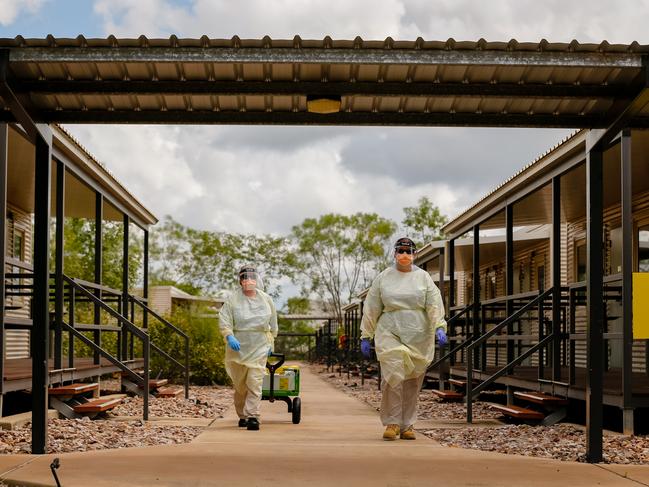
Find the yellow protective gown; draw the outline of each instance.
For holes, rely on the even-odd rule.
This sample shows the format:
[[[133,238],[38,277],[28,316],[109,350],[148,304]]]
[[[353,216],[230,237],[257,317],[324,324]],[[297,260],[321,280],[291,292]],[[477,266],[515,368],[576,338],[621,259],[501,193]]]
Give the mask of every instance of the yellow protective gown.
[[[414,265],[411,272],[401,272],[392,266],[385,270],[375,278],[366,297],[361,325],[361,338],[374,338],[377,356],[380,362],[382,377],[391,387],[397,387],[401,382],[421,376],[435,356],[435,330],[440,327],[446,331],[446,325],[443,301],[439,290],[428,273]]]
[[[232,379],[235,391],[235,407],[240,418],[259,417],[263,377],[269,349],[271,351],[278,332],[276,309],[273,302],[269,295],[260,290],[256,290],[256,296],[252,298],[245,295],[241,289],[233,291],[220,310],[219,319],[220,331],[224,338],[232,334],[240,343],[240,351],[233,351],[226,343],[225,362],[225,367],[228,374]]]

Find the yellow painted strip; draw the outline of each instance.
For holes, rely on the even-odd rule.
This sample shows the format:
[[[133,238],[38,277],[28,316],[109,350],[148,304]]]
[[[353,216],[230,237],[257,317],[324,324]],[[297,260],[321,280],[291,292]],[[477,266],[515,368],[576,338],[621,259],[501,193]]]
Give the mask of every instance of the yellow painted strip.
[[[649,273],[633,273],[633,339],[649,339]]]

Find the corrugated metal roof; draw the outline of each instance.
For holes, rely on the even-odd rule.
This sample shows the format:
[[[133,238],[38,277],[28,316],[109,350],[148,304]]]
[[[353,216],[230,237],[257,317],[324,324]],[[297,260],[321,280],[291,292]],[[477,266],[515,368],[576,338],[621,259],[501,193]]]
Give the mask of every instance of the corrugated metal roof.
[[[639,89],[633,82],[641,71],[643,57],[649,53],[649,45],[593,43],[520,42],[514,39],[506,42],[471,41],[397,40],[336,40],[326,37],[320,40],[286,39],[244,39],[176,38],[160,39],[108,37],[104,39],[62,38],[25,39],[21,36],[0,40],[0,47],[9,49],[11,85],[28,103],[35,119],[50,122],[268,123],[289,124],[539,126],[584,127],[605,126],[618,109],[614,101],[632,99]],[[318,97],[340,99],[340,112],[325,115],[307,112],[307,99]],[[649,125],[649,111],[642,111],[642,115]]]
[[[550,42],[545,39],[535,42],[526,42],[513,39],[506,41],[488,41],[482,38],[476,41],[457,41],[452,38],[445,40],[424,40],[421,36],[414,40],[395,40],[391,37],[381,40],[363,40],[359,35],[352,40],[336,39],[326,36],[322,39],[302,39],[298,34],[291,39],[273,39],[268,36],[252,39],[242,39],[236,35],[230,38],[210,38],[205,35],[198,38],[182,38],[172,35],[168,38],[149,38],[143,35],[136,38],[118,38],[113,35],[103,38],[87,38],[82,35],[72,38],[59,38],[49,35],[44,38],[24,38],[21,34],[13,38],[0,38],[0,47],[177,47],[199,47],[203,48],[220,47],[247,48],[324,48],[357,49],[418,49],[528,51],[589,52],[623,52],[644,53],[649,52],[649,45],[642,45],[635,41],[628,44],[611,44],[605,40],[598,43],[581,43],[575,39],[569,42]]]

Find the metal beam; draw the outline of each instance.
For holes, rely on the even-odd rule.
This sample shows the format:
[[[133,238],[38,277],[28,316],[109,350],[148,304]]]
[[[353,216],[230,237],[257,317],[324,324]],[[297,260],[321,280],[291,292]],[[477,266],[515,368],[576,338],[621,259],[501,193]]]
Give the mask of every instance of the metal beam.
[[[632,284],[633,264],[633,227],[632,162],[632,142],[630,130],[622,133],[620,148],[621,152],[621,209],[622,231],[622,310],[623,336],[623,366],[622,370],[623,380],[623,398],[624,408],[631,408],[633,399],[632,394],[632,372],[633,336],[633,288]]]
[[[127,214],[123,214],[123,242],[122,265],[122,308],[121,312],[124,317],[129,317],[128,281],[129,269],[129,224],[130,220]],[[128,356],[127,346],[128,344],[128,333],[124,331],[122,335],[123,357],[125,360]]]
[[[45,140],[52,137],[49,132],[49,128],[41,129],[35,122],[14,93],[8,83],[10,75],[9,70],[10,54],[8,49],[0,49],[0,95],[9,109],[15,121],[20,123],[29,136],[33,143],[39,137]],[[4,112],[4,116],[9,115]]]
[[[603,279],[603,151],[593,147],[587,154],[586,171],[587,199],[586,203],[587,233],[587,365],[586,388],[586,407],[587,461],[593,463],[602,462],[603,434],[603,403],[604,345],[603,332],[604,328]]]
[[[505,247],[506,279],[506,295],[510,296],[514,294],[514,290],[513,285],[514,281],[513,277],[514,255],[513,227],[514,221],[514,207],[512,203],[505,206],[505,220],[506,232]],[[515,344],[513,340],[508,340],[506,345],[507,363],[511,363],[514,359],[515,350],[514,349]],[[507,318],[513,314],[513,302],[507,299],[506,306],[506,312]],[[507,328],[508,335],[514,335],[514,326],[512,322]]]
[[[445,291],[445,249],[446,248],[442,247],[439,252],[438,258],[439,260],[438,270],[440,278],[439,279],[439,290],[442,297],[442,302],[443,302]]]
[[[449,314],[449,318],[451,317],[450,312],[451,308],[455,306],[455,240],[451,238],[448,242],[449,275],[449,279],[450,283],[449,288],[447,308],[446,310]]]
[[[560,176],[555,176],[552,180],[552,208],[551,269],[551,275],[553,292],[552,297],[552,332],[554,337],[552,343],[552,378],[555,382],[561,380],[561,303],[561,196],[561,180]]]
[[[627,105],[622,104],[622,110],[612,111],[612,113],[617,113],[614,119],[605,130],[596,132],[589,137],[588,144],[594,147],[595,145],[604,146],[609,144],[617,137],[622,130],[633,126],[632,122],[640,113],[649,102],[649,57],[644,56],[642,60],[642,68],[635,82],[640,88],[632,100]],[[591,148],[587,146],[587,151]]]
[[[2,273],[2,282],[0,282],[0,303],[5,303],[5,281],[4,277],[5,269],[6,230],[7,198],[7,178],[8,156],[8,124],[0,124],[0,216],[2,220],[0,227],[0,257],[0,269]],[[4,310],[0,314],[0,394],[4,394],[4,376],[5,354],[5,337]]]
[[[404,82],[367,82],[275,81],[269,82],[263,81],[149,80],[26,80],[20,79],[10,85],[16,93],[44,95],[100,95],[104,96],[119,95],[212,95],[225,96],[256,95],[265,96],[272,95],[285,96],[290,95],[349,96],[449,96],[549,98],[576,99],[626,98],[630,101],[640,88],[632,85],[592,85],[529,83],[524,84],[512,83]]]
[[[213,63],[332,64],[406,65],[495,66],[545,67],[608,68],[640,68],[642,55],[636,53],[596,52],[476,50],[433,49],[319,48],[269,47],[265,48],[249,47],[120,47],[19,47],[11,48],[11,63]]]
[[[55,318],[54,368],[57,369],[62,369],[62,349],[63,345],[62,338],[63,329],[62,325],[64,310],[64,282],[63,278],[64,270],[64,248],[65,202],[65,165],[60,161],[56,161],[56,216],[55,239]]]
[[[48,139],[37,136],[35,142],[34,220],[34,242],[33,246],[34,264],[34,295],[32,303],[33,325],[31,339],[32,371],[32,454],[42,454],[47,452],[48,368],[49,314],[49,243],[51,188],[51,158],[52,136],[48,127],[39,127],[37,134],[50,132]]]
[[[472,288],[473,310],[473,325],[472,333],[475,339],[480,336],[480,263],[480,258],[479,225],[474,225],[473,230],[473,269]],[[479,362],[480,350],[477,346],[474,351],[474,364],[480,364],[480,368],[485,365]]]
[[[102,284],[103,268],[103,195],[100,191],[95,191],[95,225],[94,248],[94,282],[97,284]],[[98,325],[101,323],[101,310],[98,304],[94,303],[94,323]],[[101,330],[94,330],[94,343],[101,347]],[[94,349],[93,360],[94,364],[99,364],[101,359],[100,351]],[[102,297],[102,293],[100,289],[95,289],[95,294],[100,300]]]
[[[149,230],[143,229],[144,234],[143,243],[143,291],[142,295],[144,299],[148,305],[149,289]],[[148,311],[147,308],[143,309],[143,326],[148,334]]]
[[[354,125],[381,126],[385,125],[404,126],[454,126],[509,127],[586,128],[599,128],[608,126],[610,121],[606,114],[586,114],[500,113],[401,112],[342,112],[327,114],[320,114],[303,111],[299,112],[283,111],[227,111],[205,110],[64,110],[41,110],[32,114],[35,121],[47,123],[124,123],[165,124],[233,124],[298,125]],[[649,126],[649,116],[632,120],[631,124],[635,127],[641,128]],[[0,121],[16,121],[8,112],[0,112]]]

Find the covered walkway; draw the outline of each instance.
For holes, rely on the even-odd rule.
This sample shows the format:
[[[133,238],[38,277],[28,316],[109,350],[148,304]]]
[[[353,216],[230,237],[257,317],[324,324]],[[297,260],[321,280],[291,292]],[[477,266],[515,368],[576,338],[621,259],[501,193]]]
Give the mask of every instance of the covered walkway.
[[[335,388],[307,370],[303,370],[303,419],[301,425],[292,425],[283,403],[263,404],[263,424],[260,432],[250,432],[237,428],[233,410],[215,422],[191,444],[57,455],[61,461],[59,476],[64,486],[112,486],[119,485],[142,486],[220,485],[237,486],[345,486],[349,485],[398,486],[503,486],[507,485],[532,486],[570,485],[574,487],[598,485],[617,486],[649,485],[649,467],[579,464],[444,447],[420,435],[416,441],[383,442],[380,438],[381,428],[376,411]],[[10,485],[55,485],[48,467],[55,455],[14,456],[0,457],[1,479]]]

